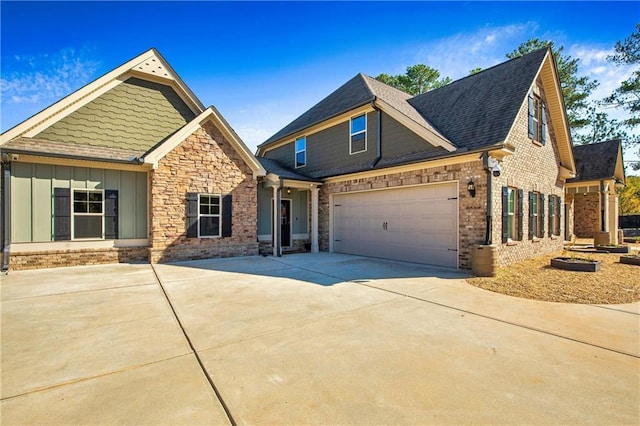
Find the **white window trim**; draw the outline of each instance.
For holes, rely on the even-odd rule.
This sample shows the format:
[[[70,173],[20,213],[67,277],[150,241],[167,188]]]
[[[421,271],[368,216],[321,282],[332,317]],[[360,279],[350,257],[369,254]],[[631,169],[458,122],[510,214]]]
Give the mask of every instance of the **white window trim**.
[[[198,238],[221,238],[222,230],[222,195],[220,194],[198,193],[198,202],[197,207],[198,211],[197,224],[198,234]],[[201,217],[215,217],[218,216],[218,235],[201,235],[200,225],[200,221]],[[202,196],[209,197],[218,197],[219,214],[200,214],[201,198]]]
[[[368,146],[367,123],[367,113],[363,113],[350,117],[349,122],[350,131],[349,140],[349,151],[350,155],[362,153],[367,151]],[[364,143],[364,149],[359,151],[352,151],[353,146],[352,141],[352,137],[363,133],[365,134]],[[364,117],[365,123],[364,130],[356,132],[352,132],[352,123],[354,119],[360,117]]]
[[[294,140],[294,160],[295,168],[301,168],[306,166],[307,164],[307,160],[306,149],[307,143],[306,136],[304,135],[299,137]],[[297,158],[299,153],[304,152],[304,164],[300,165],[298,165],[298,164]],[[297,148],[297,144],[298,140],[301,140],[304,139],[304,149],[302,150],[298,150]]]
[[[70,205],[71,217],[71,241],[78,241],[105,240],[105,197],[104,190],[102,189],[76,188],[72,188],[70,200],[71,206]],[[101,193],[102,197],[102,206],[100,214],[92,213],[76,213],[74,210],[74,196],[75,192],[97,192]],[[101,237],[75,238],[75,216],[101,216]]]
[[[535,208],[531,207],[533,222],[535,225],[535,232],[532,232],[532,239],[542,238],[540,235],[541,224],[540,219],[540,204],[541,198],[539,192],[533,191],[533,197]]]

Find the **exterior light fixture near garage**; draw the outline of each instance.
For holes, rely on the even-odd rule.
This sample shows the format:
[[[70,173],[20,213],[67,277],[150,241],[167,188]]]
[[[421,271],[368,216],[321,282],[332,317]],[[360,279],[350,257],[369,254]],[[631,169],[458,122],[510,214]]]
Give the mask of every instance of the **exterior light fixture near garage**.
[[[476,193],[476,190],[475,185],[472,179],[468,182],[467,187],[467,189],[469,193],[472,198],[475,197]]]

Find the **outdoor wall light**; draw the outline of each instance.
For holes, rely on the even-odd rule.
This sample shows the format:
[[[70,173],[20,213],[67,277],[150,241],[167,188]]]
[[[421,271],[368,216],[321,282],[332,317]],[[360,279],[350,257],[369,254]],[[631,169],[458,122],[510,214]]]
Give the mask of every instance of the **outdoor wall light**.
[[[287,194],[290,195],[291,194],[291,190],[288,186],[287,190]]]
[[[467,185],[467,189],[469,193],[472,198],[475,197],[476,193],[476,189],[473,180],[470,180]]]

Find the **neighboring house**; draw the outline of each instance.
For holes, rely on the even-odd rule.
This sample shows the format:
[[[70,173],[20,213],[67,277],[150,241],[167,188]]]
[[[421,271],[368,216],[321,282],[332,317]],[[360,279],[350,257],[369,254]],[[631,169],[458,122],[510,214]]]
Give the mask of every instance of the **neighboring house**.
[[[566,229],[572,229],[575,236],[581,238],[594,238],[596,244],[618,244],[618,214],[618,195],[615,187],[625,184],[625,177],[622,153],[622,145],[620,140],[611,140],[594,144],[574,146],[574,154],[577,173],[575,178],[568,179],[566,185],[566,199],[568,203],[573,202],[573,226],[568,225]],[[572,236],[566,235],[567,240]]]
[[[563,197],[566,179],[574,176],[575,168],[570,135],[555,62],[550,50],[544,49],[511,60],[418,96],[413,97],[362,74],[357,75],[259,146],[256,155],[268,174],[258,189],[258,234],[263,246],[274,246],[277,253],[307,244],[311,249],[403,260],[450,267],[471,268],[474,250],[491,245],[492,262],[502,265],[562,248],[565,225],[562,218],[571,208]]]
[[[101,77],[4,133],[0,137],[2,164],[3,267],[18,269],[140,260],[153,262],[225,256],[258,254],[256,210],[258,177],[265,175],[265,170],[214,107],[205,108],[160,54],[151,49]]]

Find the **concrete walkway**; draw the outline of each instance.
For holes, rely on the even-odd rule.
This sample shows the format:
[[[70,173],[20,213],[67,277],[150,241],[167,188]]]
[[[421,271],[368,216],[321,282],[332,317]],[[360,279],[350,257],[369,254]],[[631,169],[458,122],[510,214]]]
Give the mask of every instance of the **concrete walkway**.
[[[17,272],[2,277],[2,355],[1,424],[391,424],[491,423],[636,424],[640,421],[640,304],[595,306],[537,302],[491,293],[465,284],[463,272],[353,256],[322,253],[267,257],[221,259],[158,265],[116,265]]]

